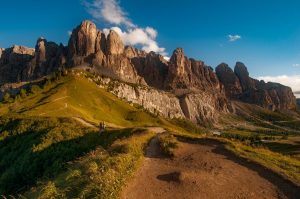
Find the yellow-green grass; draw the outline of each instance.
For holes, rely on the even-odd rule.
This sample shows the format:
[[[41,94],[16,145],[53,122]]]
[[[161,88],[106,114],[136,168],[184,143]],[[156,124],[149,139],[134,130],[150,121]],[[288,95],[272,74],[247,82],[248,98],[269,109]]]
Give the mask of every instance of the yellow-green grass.
[[[106,199],[115,198],[119,198],[120,191],[130,177],[140,164],[143,159],[144,148],[152,137],[154,136],[154,133],[142,131],[128,138],[115,141],[112,146],[106,149],[100,147],[81,158],[69,164],[67,170],[61,173],[56,177],[54,179],[40,182],[40,184],[24,194],[25,198],[40,198],[38,199],[49,198],[101,198]]]
[[[87,121],[93,122],[98,124],[101,121],[124,127],[143,126],[157,125],[158,119],[140,109],[138,109],[119,99],[110,93],[100,88],[94,83],[89,81],[83,77],[69,75],[60,79],[38,93],[34,94],[10,104],[5,104],[0,107],[0,115],[13,114],[28,116],[53,117],[75,117],[82,118]]]
[[[279,138],[273,141],[266,142],[265,145],[268,149],[275,152],[280,153],[284,155],[288,155],[297,159],[300,160],[300,136],[289,136],[282,139],[283,138]]]
[[[112,130],[108,130],[100,134],[92,128],[87,127],[73,119],[67,118],[44,118],[30,117],[26,118],[18,117],[2,117],[0,120],[0,166],[1,170],[0,175],[0,195],[5,195],[21,193],[27,190],[38,181],[42,179],[48,179],[55,178],[61,172],[65,170],[67,163],[83,156],[98,147],[108,148],[115,140],[129,137],[141,131],[130,128]]]
[[[249,159],[258,163],[286,177],[292,181],[298,184],[300,184],[300,160],[291,156],[285,155],[278,153],[272,151],[266,148],[262,147],[255,147],[244,144],[242,142],[234,141],[226,139],[220,139],[225,142],[225,146],[226,148],[239,156]]]

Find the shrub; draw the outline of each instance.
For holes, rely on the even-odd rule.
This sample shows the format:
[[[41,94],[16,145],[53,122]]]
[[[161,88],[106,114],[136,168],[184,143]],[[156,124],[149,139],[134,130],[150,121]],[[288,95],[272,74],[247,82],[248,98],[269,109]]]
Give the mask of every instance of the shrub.
[[[160,135],[159,136],[159,141],[160,147],[164,155],[171,157],[175,156],[174,155],[174,152],[175,150],[178,146],[178,142],[176,138],[172,135],[168,133],[164,133]]]

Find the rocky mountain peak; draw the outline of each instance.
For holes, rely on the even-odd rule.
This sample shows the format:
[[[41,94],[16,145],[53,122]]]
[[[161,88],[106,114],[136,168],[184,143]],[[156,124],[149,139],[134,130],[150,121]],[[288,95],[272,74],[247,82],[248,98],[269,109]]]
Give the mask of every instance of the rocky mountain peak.
[[[291,89],[291,88],[275,83],[266,83],[263,81],[259,81],[250,77],[247,67],[241,62],[237,62],[233,73],[227,64],[220,64],[216,69],[216,73],[221,83],[224,85],[227,97],[234,99],[238,99],[248,103],[256,104],[263,107],[273,110],[296,109],[296,100]]]
[[[235,68],[234,70],[237,75],[240,74],[244,76],[248,76],[249,78],[249,73],[247,68],[244,63],[240,62],[236,62]]]
[[[10,49],[11,53],[19,54],[24,55],[28,55],[33,56],[35,52],[35,50],[31,48],[29,48],[22,46],[17,45],[13,45],[12,49],[11,47]]]
[[[181,48],[176,48],[173,52],[173,53],[170,59],[170,62],[176,66],[179,67],[183,68],[184,66],[185,57],[184,54],[184,50]]]
[[[241,62],[237,62],[235,66],[234,71],[237,77],[239,78],[243,91],[247,91],[247,90],[255,88],[255,83],[252,78],[250,78],[248,70],[246,66]]]
[[[118,33],[113,30],[110,30],[110,32],[107,38],[107,53],[110,55],[118,55],[123,54],[124,50],[124,46],[123,42],[121,38],[118,34]]]
[[[216,73],[221,83],[225,86],[226,96],[230,98],[238,98],[238,97],[242,92],[242,90],[239,79],[237,77],[231,68],[225,63],[222,63],[216,67]]]
[[[68,57],[71,59],[76,59],[72,62],[75,66],[76,64],[78,65],[82,64],[83,60],[79,58],[81,58],[85,57],[91,54],[95,53],[96,40],[98,33],[96,26],[93,22],[87,20],[82,22],[79,26],[72,31],[71,37],[68,44],[68,49],[69,53]]]
[[[36,58],[37,62],[42,62],[46,60],[46,46],[47,40],[42,37],[38,39],[37,42],[35,49],[36,53]]]

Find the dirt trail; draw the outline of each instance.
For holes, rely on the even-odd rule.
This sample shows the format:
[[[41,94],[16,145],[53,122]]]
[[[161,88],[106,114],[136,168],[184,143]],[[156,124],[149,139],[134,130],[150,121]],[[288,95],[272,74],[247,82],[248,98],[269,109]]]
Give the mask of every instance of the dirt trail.
[[[72,118],[76,120],[85,126],[93,128],[97,128],[98,129],[95,125],[90,123],[86,121],[81,118],[77,117],[74,117]]]
[[[261,166],[238,157],[225,150],[221,143],[211,140],[198,141],[198,143],[185,141],[181,140],[179,148],[176,152],[174,159],[165,158],[161,156],[160,149],[158,145],[158,137],[156,136],[150,143],[146,153],[146,158],[142,166],[137,172],[132,180],[122,193],[120,198],[127,199],[155,199],[159,198],[182,199],[186,198],[191,199],[197,198],[206,199],[230,198],[234,199],[247,198],[263,198],[267,199],[278,198],[299,198],[300,194],[300,188],[267,169]]]

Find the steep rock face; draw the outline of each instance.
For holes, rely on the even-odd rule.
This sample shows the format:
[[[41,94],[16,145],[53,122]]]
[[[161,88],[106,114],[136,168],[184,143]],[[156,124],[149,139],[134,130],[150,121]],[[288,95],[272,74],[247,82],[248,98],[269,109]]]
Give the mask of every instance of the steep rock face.
[[[68,63],[69,67],[84,66],[89,66],[93,67],[94,71],[100,74],[131,83],[145,84],[143,78],[138,75],[136,70],[130,59],[124,52],[125,47],[119,35],[114,31],[112,29],[106,39],[105,34],[97,29],[95,24],[90,21],[83,21],[77,28],[73,30],[68,46]]]
[[[66,54],[66,48],[62,45],[59,46],[53,42],[47,42],[47,39],[40,38],[37,42],[35,49],[28,48],[21,46],[14,46],[10,48],[2,50],[2,55],[0,59],[0,84],[9,83],[13,83],[21,81],[26,81],[41,77],[64,67],[66,62],[65,58]]]
[[[277,83],[273,83],[271,82],[265,83],[264,81],[260,81],[257,87],[258,90],[263,90],[267,92],[267,99],[268,97],[272,100],[262,105],[264,106],[262,107],[270,108],[273,110],[287,110],[287,109],[291,110],[296,108],[296,99],[292,91],[292,89],[286,86]]]
[[[227,64],[223,63],[219,65],[218,65],[216,69],[216,73],[220,82],[224,85],[226,93],[226,96],[229,98],[237,99],[242,93],[242,88],[240,82],[238,78],[233,71]]]
[[[0,62],[0,84],[6,83],[8,82],[12,83],[13,82],[18,82],[23,80],[22,74],[26,69],[30,63],[34,56],[34,49],[24,47],[16,45],[12,47],[4,50],[1,57]]]
[[[97,33],[97,35],[95,43],[95,51],[96,53],[100,51],[104,53],[106,53],[106,48],[107,50],[106,43],[106,37],[104,33],[98,30]]]
[[[275,83],[266,83],[263,81],[259,81],[250,77],[248,71],[246,67],[243,63],[237,62],[235,69],[235,72],[240,81],[241,85],[242,85],[243,93],[240,99],[243,101],[256,104],[268,109],[273,110],[296,109],[296,99],[291,89],[291,88]]]
[[[145,51],[135,48],[131,46],[126,46],[124,51],[124,55],[128,58],[130,59],[139,58],[144,58],[148,55],[147,54]]]
[[[134,65],[138,73],[142,78],[143,76],[145,80],[148,85],[159,89],[163,89],[164,83],[168,70],[168,62],[163,58],[164,57],[153,52],[144,55],[133,57],[132,56],[131,61]]]
[[[179,48],[174,51],[172,56],[169,62],[168,70],[168,74],[165,83],[165,88],[173,90],[180,89],[194,89],[192,88],[208,91],[214,90],[214,92],[220,93],[225,92],[221,86],[217,77],[212,68],[205,65],[202,61],[198,61],[193,59],[188,59],[184,54],[183,49]]]
[[[219,79],[225,87],[226,93],[228,97],[235,99],[239,99],[245,102],[250,103],[256,104],[268,109],[273,110],[296,109],[296,100],[292,91],[291,88],[275,83],[266,83],[263,81],[259,81],[250,77],[247,67],[241,62],[237,62],[233,73],[231,69],[227,65],[223,64],[219,65],[216,70]]]
[[[219,107],[227,107],[227,101],[219,101],[204,93],[188,94],[182,97],[178,97],[171,93],[167,92],[161,91],[147,87],[136,86],[134,87],[130,85],[122,83],[109,84],[109,90],[115,95],[120,98],[133,103],[138,104],[142,106],[146,109],[153,113],[156,113],[162,116],[170,118],[183,118],[188,119],[196,123],[204,125],[209,125],[214,123],[218,121],[219,113],[222,112],[227,112],[227,109],[225,110]],[[217,102],[212,104],[212,101]]]
[[[58,56],[60,46],[53,42],[47,42],[47,40],[43,38],[39,38],[41,39],[38,39],[35,50],[35,58],[36,64],[34,73],[36,73],[34,75],[39,77],[48,74],[56,69],[58,64],[57,61],[59,54]]]
[[[212,68],[205,65],[202,61],[198,61],[193,59],[188,59],[184,54],[183,49],[179,49],[181,48],[175,50],[172,56],[168,65],[168,73],[166,79],[164,83],[165,89],[170,90],[178,96],[181,100],[183,109],[186,117],[195,122],[217,121],[217,115],[221,112],[227,113],[231,108],[230,104],[226,98],[225,93],[224,87],[219,81],[217,75],[214,73]]]
[[[129,85],[121,83],[110,86],[111,92],[120,98],[125,99],[130,102],[138,104],[142,106],[146,109],[153,113],[157,113],[162,116],[170,118],[184,118],[184,115],[182,111],[180,106],[179,99],[173,95],[171,95],[168,93],[159,91],[154,89],[139,87],[133,87]]]
[[[2,54],[5,49],[4,48],[0,48],[0,60],[2,55]]]
[[[123,54],[124,50],[124,45],[119,35],[113,30],[111,30],[107,38],[107,54],[110,55],[119,55]]]
[[[228,103],[226,99],[224,98],[220,98],[217,96],[208,95],[205,93],[195,93],[193,94],[188,94],[181,97],[180,96],[180,100],[181,106],[186,118],[190,120],[195,123],[206,125],[209,125],[217,122],[220,113],[227,113],[229,112],[228,107]]]
[[[89,21],[83,21],[77,28],[73,30],[71,37],[68,44],[68,57],[71,65],[80,65],[84,63],[88,57],[90,55],[95,53],[96,47],[96,39],[98,34],[97,29],[95,24]]]
[[[247,68],[243,63],[239,62],[237,62],[235,67],[234,71],[237,77],[239,78],[241,86],[243,91],[247,91],[247,90],[255,88],[255,82],[251,77],[250,79],[249,73]]]

